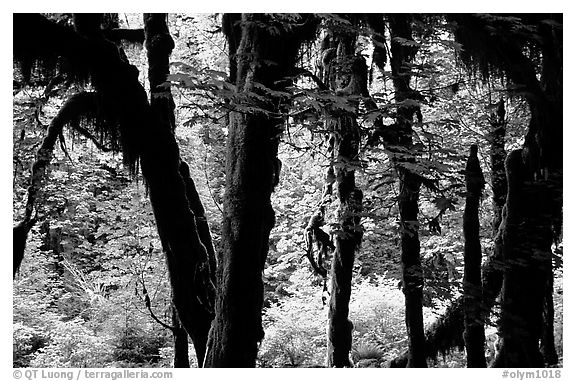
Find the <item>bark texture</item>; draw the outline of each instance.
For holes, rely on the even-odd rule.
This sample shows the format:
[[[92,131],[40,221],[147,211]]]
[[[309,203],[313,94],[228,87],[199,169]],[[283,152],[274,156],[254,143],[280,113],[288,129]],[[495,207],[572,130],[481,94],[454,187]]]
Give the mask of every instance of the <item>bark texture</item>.
[[[357,120],[356,110],[359,104],[356,100],[348,101],[351,107],[346,111],[328,106],[325,111],[326,117],[325,127],[329,134],[329,141],[333,160],[328,171],[323,197],[330,197],[334,183],[339,203],[335,233],[335,245],[330,274],[330,296],[328,316],[327,367],[351,367],[350,353],[352,341],[353,323],[348,319],[352,280],[352,272],[356,253],[361,242],[363,234],[359,215],[362,210],[362,192],[356,185],[355,174],[359,164],[360,129]],[[354,55],[356,36],[348,32],[329,31],[323,42],[322,62],[320,64],[325,85],[337,94],[344,97],[360,96],[367,83],[367,70],[365,61],[362,57]],[[352,16],[350,22],[357,22]]]
[[[175,307],[172,307],[172,331],[173,337],[174,359],[174,368],[189,368],[190,366],[189,360],[188,343],[188,334],[181,324]]]
[[[499,333],[502,338],[502,346],[493,363],[493,367],[541,367],[545,365],[539,349],[539,342],[542,329],[542,315],[547,275],[550,265],[550,248],[552,241],[552,233],[548,228],[548,234],[542,234],[547,231],[542,224],[547,222],[541,220],[543,204],[544,186],[535,182],[523,162],[521,149],[510,152],[506,162],[506,168],[508,183],[508,192],[506,204],[507,213],[504,221],[503,240],[503,255],[507,265],[504,270],[502,297],[502,314],[499,325]]]
[[[226,184],[222,238],[224,251],[218,261],[217,279],[218,285],[215,309],[216,314],[210,333],[209,350],[205,363],[205,367],[255,367],[259,342],[264,338],[261,314],[263,299],[262,273],[268,252],[269,233],[274,224],[275,217],[270,201],[270,196],[279,178],[280,165],[277,156],[279,137],[282,131],[283,120],[280,114],[286,104],[286,99],[269,91],[285,91],[290,82],[287,78],[293,68],[301,42],[312,37],[315,29],[310,25],[308,17],[303,17],[301,25],[289,28],[276,16],[253,14],[243,14],[239,28],[225,28],[230,46],[237,43],[237,49],[234,53],[235,61],[231,63],[231,77],[235,77],[237,98],[230,105],[237,111],[231,112],[227,146]],[[275,30],[266,27],[274,22]],[[228,15],[224,20],[231,20]]]
[[[464,337],[467,355],[467,366],[471,368],[486,367],[486,361],[484,352],[485,338],[483,312],[481,308],[482,296],[482,280],[481,275],[482,253],[479,232],[480,228],[478,211],[482,192],[485,182],[477,155],[478,147],[474,144],[470,149],[470,153],[466,166],[466,188],[467,192],[463,223],[464,237],[465,241],[464,250],[464,270],[463,287],[464,309]]]
[[[406,163],[415,160],[411,158],[402,158],[398,155],[395,159],[400,184],[399,203],[401,230],[401,240],[402,252],[401,257],[403,284],[403,289],[405,296],[406,325],[409,338],[409,354],[408,367],[427,367],[422,309],[422,296],[424,280],[420,256],[419,227],[418,216],[418,202],[421,183],[421,177],[412,171]],[[411,72],[410,67],[417,51],[415,47],[405,42],[413,40],[412,35],[411,19],[409,15],[397,14],[388,17],[391,36],[391,65],[396,102],[400,103],[414,98],[416,94],[410,87]],[[415,115],[421,119],[419,108],[415,106],[398,106],[395,126],[397,145],[406,148],[412,148],[412,123]]]
[[[494,240],[494,244],[493,249],[484,265],[482,269],[482,306],[485,315],[483,320],[487,321],[497,298],[501,291],[502,286],[504,265],[502,250],[502,234],[500,227],[505,211],[505,206],[507,190],[507,185],[505,167],[506,152],[505,147],[506,121],[506,112],[504,100],[502,98],[498,104],[496,112],[492,113],[490,120],[491,130],[489,135],[490,139],[491,183],[493,194],[492,198],[493,212],[493,217],[492,228]]]

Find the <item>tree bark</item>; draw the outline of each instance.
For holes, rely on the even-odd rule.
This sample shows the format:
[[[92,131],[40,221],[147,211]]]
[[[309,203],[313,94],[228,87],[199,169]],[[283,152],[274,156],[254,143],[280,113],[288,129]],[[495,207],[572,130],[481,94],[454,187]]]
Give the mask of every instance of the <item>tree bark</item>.
[[[327,367],[352,367],[350,356],[353,324],[348,318],[352,283],[352,274],[355,256],[361,242],[363,234],[359,215],[362,210],[362,191],[357,187],[355,177],[356,168],[359,167],[359,146],[361,137],[356,112],[339,110],[328,106],[326,110],[326,130],[330,132],[329,141],[336,159],[330,165],[335,170],[326,177],[334,176],[339,204],[337,214],[335,244],[331,267],[330,294],[328,317]],[[338,95],[345,97],[362,95],[362,89],[367,86],[367,70],[365,60],[359,56],[354,56],[356,40],[356,36],[348,32],[340,32],[330,31],[325,38],[321,64],[323,72],[322,76],[327,86]],[[348,101],[355,110],[358,106],[358,101]],[[332,191],[332,183],[327,182],[325,191]],[[353,16],[350,21],[355,23]]]
[[[421,183],[421,177],[403,165],[402,161],[414,161],[414,158],[402,159],[394,158],[396,165],[400,183],[399,205],[400,213],[402,253],[401,257],[403,284],[403,289],[405,296],[406,323],[409,340],[409,356],[408,367],[427,367],[422,309],[422,296],[424,280],[420,256],[418,209],[419,192]],[[393,81],[395,92],[395,100],[399,103],[412,98],[415,94],[410,85],[411,76],[409,67],[418,49],[403,42],[413,40],[410,15],[396,14],[388,17],[391,36],[391,65]],[[397,116],[395,125],[397,144],[410,149],[412,145],[412,123],[415,115],[421,115],[418,107],[410,106],[399,106],[397,112]]]
[[[547,272],[550,266],[552,235],[550,230],[541,225],[547,222],[542,220],[544,188],[541,182],[534,181],[522,159],[522,150],[515,150],[509,154],[506,163],[508,190],[506,205],[507,214],[504,221],[503,240],[503,255],[506,262],[502,294],[502,315],[499,326],[502,346],[493,363],[493,367],[543,367],[544,363],[539,348],[539,341],[542,330],[542,315],[547,276]]]
[[[286,80],[295,63],[301,41],[313,37],[311,32],[302,29],[310,26],[306,18],[302,26],[285,29],[284,24],[272,31],[265,25],[277,16],[255,14],[243,14],[241,28],[226,28],[228,41],[239,41],[233,66],[235,71],[237,98],[230,106],[236,109],[231,113],[227,145],[226,184],[222,238],[224,251],[219,259],[217,273],[218,285],[215,309],[216,313],[210,333],[209,350],[205,363],[205,367],[255,367],[258,347],[264,336],[261,314],[263,299],[263,289],[262,274],[267,256],[269,235],[276,219],[269,198],[279,178],[280,167],[277,152],[283,121],[280,114],[286,105],[286,100],[269,91],[285,91],[290,82]],[[241,37],[233,34],[240,29]]]
[[[172,327],[174,355],[174,368],[190,368],[188,346],[188,334],[181,324],[179,320],[176,308],[172,305]]]
[[[491,115],[490,120],[491,130],[490,135],[491,183],[493,194],[492,198],[493,212],[492,230],[494,239],[494,244],[493,249],[482,269],[482,307],[484,311],[484,321],[487,322],[497,297],[500,293],[502,288],[504,264],[502,250],[502,234],[500,227],[503,217],[506,212],[504,208],[506,200],[507,188],[506,172],[504,163],[506,159],[505,142],[506,124],[505,117],[506,113],[504,100],[500,99],[496,112]]]
[[[192,202],[199,203],[199,198],[190,199],[195,192],[194,183],[186,171],[187,165],[180,160],[177,145],[171,163],[175,184],[181,193],[176,196],[185,210],[185,220],[176,223],[188,223],[175,228],[181,229],[179,233],[188,235],[189,242],[179,242],[183,237],[167,236],[177,232],[159,230],[166,256],[173,293],[173,302],[176,307],[180,320],[192,338],[199,364],[203,363],[210,326],[213,316],[214,287],[212,281],[214,268],[210,267],[210,254],[207,249],[211,244],[211,238],[202,240],[197,223],[198,218],[191,209]],[[167,77],[169,73],[169,58],[174,45],[166,23],[167,14],[144,14],[144,22],[145,44],[147,51],[149,66],[148,73],[151,91],[151,110],[158,124],[164,133],[169,133],[173,144],[175,145],[174,131],[175,127],[174,104]],[[157,204],[162,203],[162,207],[154,209],[157,221],[172,217],[164,215],[167,200],[159,197],[175,197],[169,194],[162,195],[164,188],[157,199]],[[147,156],[142,156],[142,169],[150,188],[150,196],[154,201],[149,163]],[[200,258],[195,264],[191,257]],[[196,299],[192,295],[202,295]],[[182,251],[177,247],[182,244]],[[183,340],[182,335],[178,339]]]
[[[328,317],[328,356],[327,363],[329,367],[351,367],[349,355],[351,349],[353,324],[348,318],[352,281],[352,273],[355,256],[362,239],[362,228],[360,224],[360,214],[362,210],[362,193],[355,183],[355,169],[346,167],[358,160],[358,147],[360,139],[360,134],[355,114],[337,118],[334,128],[335,134],[340,137],[336,140],[337,154],[336,173],[339,204],[338,215],[338,228],[335,239],[335,249],[332,262],[331,271],[330,299]]]
[[[498,103],[496,112],[491,114],[490,121],[491,130],[489,135],[490,143],[491,178],[493,214],[493,221],[492,226],[493,232],[493,236],[496,236],[502,219],[502,210],[506,202],[507,185],[505,169],[506,152],[505,148],[506,132],[506,122],[505,118],[506,114],[504,99],[501,99]]]
[[[486,367],[486,361],[484,352],[485,338],[483,312],[481,308],[482,298],[482,284],[481,271],[482,255],[479,232],[480,228],[478,211],[483,187],[485,182],[477,155],[478,147],[472,144],[466,167],[466,185],[467,191],[465,208],[463,220],[463,226],[465,243],[464,248],[464,268],[463,289],[464,311],[464,336],[467,355],[467,367],[472,368]]]

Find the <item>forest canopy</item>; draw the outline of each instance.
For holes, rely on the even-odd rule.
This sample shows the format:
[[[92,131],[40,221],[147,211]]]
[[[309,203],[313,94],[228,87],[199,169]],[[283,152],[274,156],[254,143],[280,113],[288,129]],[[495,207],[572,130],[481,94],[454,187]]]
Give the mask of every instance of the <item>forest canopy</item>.
[[[24,13],[13,16],[13,367],[563,367],[563,14],[299,14],[226,13],[222,14]]]

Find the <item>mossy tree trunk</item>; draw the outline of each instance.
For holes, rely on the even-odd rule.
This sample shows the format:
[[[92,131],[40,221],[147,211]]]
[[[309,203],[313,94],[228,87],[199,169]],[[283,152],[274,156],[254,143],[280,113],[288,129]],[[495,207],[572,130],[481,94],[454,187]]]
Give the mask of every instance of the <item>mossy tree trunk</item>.
[[[359,158],[360,130],[355,112],[338,110],[333,110],[329,107],[327,111],[326,131],[330,131],[330,139],[334,148],[335,160],[332,164],[335,170],[337,196],[339,201],[336,224],[335,245],[331,268],[330,295],[328,318],[328,336],[327,363],[328,367],[352,367],[350,359],[353,323],[348,319],[352,280],[352,272],[356,253],[360,245],[363,233],[360,221],[360,214],[362,210],[362,191],[357,187],[355,175],[360,163]],[[333,91],[342,96],[360,96],[367,80],[367,69],[365,61],[361,56],[355,56],[356,36],[347,33],[326,36],[329,41],[323,54],[325,72],[323,76]],[[353,107],[358,108],[357,101],[353,101]]]
[[[402,249],[401,258],[403,289],[405,296],[405,315],[407,331],[409,338],[409,354],[408,367],[427,367],[422,309],[422,301],[424,280],[420,256],[418,205],[421,177],[412,171],[409,166],[403,164],[414,160],[414,158],[402,158],[398,157],[394,159],[399,177],[399,204],[401,231],[401,245]],[[413,99],[416,94],[410,87],[411,73],[410,66],[418,49],[414,45],[406,42],[413,41],[411,22],[411,16],[403,14],[397,14],[388,16],[391,36],[391,66],[396,102],[400,103],[407,100]],[[400,106],[397,110],[397,116],[395,125],[397,144],[408,149],[412,148],[412,129],[413,119],[416,114],[421,118],[419,108],[414,106]]]
[[[543,367],[544,363],[539,348],[539,341],[542,330],[542,315],[545,292],[546,275],[550,265],[550,248],[552,237],[550,229],[546,235],[541,216],[544,212],[542,198],[545,194],[543,184],[535,182],[523,162],[521,149],[509,153],[506,163],[508,190],[503,235],[503,254],[505,262],[502,296],[502,315],[499,326],[502,345],[492,366],[499,367]]]
[[[278,15],[242,14],[240,23],[224,26],[229,44],[236,44],[235,61],[231,61],[231,79],[235,79],[237,97],[229,104],[235,111],[231,112],[227,145],[226,184],[224,202],[224,217],[222,234],[223,252],[218,262],[217,277],[218,284],[215,310],[216,314],[210,333],[208,354],[205,363],[205,367],[255,367],[258,347],[264,336],[261,314],[263,299],[263,288],[262,275],[268,251],[269,232],[274,225],[275,217],[270,200],[271,194],[279,178],[280,165],[277,156],[278,145],[284,122],[282,114],[286,109],[286,98],[273,91],[285,91],[292,81],[286,79],[293,69],[301,41],[313,37],[315,28],[310,27],[307,16],[300,25],[286,26]],[[277,29],[266,28],[270,22],[276,22]],[[230,21],[235,17],[226,16],[223,21]]]
[[[478,149],[477,145],[472,145],[466,166],[466,201],[463,222],[464,238],[465,242],[464,249],[464,267],[463,290],[464,312],[464,336],[467,355],[467,366],[471,368],[486,367],[486,361],[484,352],[485,338],[483,312],[481,308],[482,296],[482,282],[481,273],[482,253],[479,234],[480,228],[478,211],[482,192],[485,182],[477,155]]]

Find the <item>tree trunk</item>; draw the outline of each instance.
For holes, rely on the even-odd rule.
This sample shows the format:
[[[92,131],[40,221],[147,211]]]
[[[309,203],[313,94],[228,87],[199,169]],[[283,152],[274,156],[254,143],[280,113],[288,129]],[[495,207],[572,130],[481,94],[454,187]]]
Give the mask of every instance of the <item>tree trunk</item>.
[[[508,192],[506,204],[507,213],[503,222],[503,255],[506,262],[502,294],[502,315],[499,326],[502,345],[493,363],[493,367],[544,367],[544,362],[538,346],[542,329],[542,316],[547,276],[550,266],[552,233],[546,219],[540,217],[547,212],[543,202],[546,191],[544,182],[535,180],[523,162],[521,149],[510,152],[506,161],[506,170],[508,182]]]
[[[200,202],[196,197],[191,197],[196,193],[193,181],[188,174],[186,164],[180,160],[174,134],[175,122],[173,101],[167,77],[169,73],[169,57],[174,45],[166,23],[167,14],[144,14],[145,43],[147,51],[149,66],[148,72],[151,91],[151,109],[155,119],[165,135],[170,134],[166,142],[166,147],[171,146],[173,156],[160,153],[172,161],[166,164],[167,173],[174,179],[167,179],[165,174],[156,173],[158,159],[153,163],[147,155],[141,156],[142,170],[150,188],[150,195],[154,207],[156,201],[155,215],[158,222],[175,217],[164,214],[172,201],[179,201],[185,216],[167,231],[158,226],[166,257],[173,293],[173,301],[179,315],[179,319],[193,340],[199,365],[203,363],[210,326],[213,316],[214,287],[212,283],[214,268],[209,267],[214,256],[210,238],[201,239],[197,223],[199,217],[193,213],[191,206]],[[152,183],[159,180],[158,188],[162,186],[169,187],[173,185],[174,189],[159,189],[158,193],[152,189]],[[207,247],[211,247],[212,253],[208,252]],[[172,196],[176,200],[166,200]],[[193,295],[201,295],[197,299]],[[195,264],[193,258],[198,258]],[[154,172],[149,170],[154,167]],[[169,166],[172,172],[168,171]]]
[[[359,213],[362,209],[362,191],[356,187],[355,172],[360,163],[358,158],[360,139],[360,130],[355,112],[336,110],[327,107],[326,131],[330,131],[330,140],[334,146],[335,162],[331,164],[335,169],[337,195],[339,203],[335,241],[335,249],[332,260],[331,270],[330,297],[328,316],[327,367],[351,367],[350,355],[353,324],[348,318],[352,283],[352,272],[356,253],[362,240],[362,230]],[[356,37],[350,33],[338,34],[333,33],[326,37],[330,42],[323,53],[324,77],[331,89],[342,96],[359,96],[366,85],[367,68],[363,58],[354,56]],[[352,105],[357,108],[357,100]]]
[[[337,118],[334,128],[335,134],[340,137],[336,140],[337,154],[336,173],[339,204],[338,215],[338,229],[335,240],[335,249],[332,260],[330,298],[328,317],[328,354],[327,363],[329,367],[351,367],[349,355],[351,349],[353,324],[348,318],[352,281],[352,273],[355,256],[362,239],[362,229],[359,215],[362,209],[362,191],[355,186],[355,169],[346,167],[357,160],[360,135],[355,114]]]
[[[502,210],[506,202],[507,185],[505,168],[506,152],[505,147],[506,125],[505,117],[506,113],[504,100],[500,99],[496,113],[492,113],[490,120],[491,130],[489,135],[490,145],[491,175],[491,183],[493,194],[492,200],[493,208],[493,221],[492,226],[493,232],[493,236],[496,236],[502,219]]]
[[[506,159],[505,142],[506,125],[505,118],[506,113],[504,100],[500,99],[496,112],[491,115],[490,120],[491,129],[490,139],[491,176],[493,215],[492,229],[494,240],[494,244],[493,249],[482,269],[482,307],[484,311],[484,321],[487,322],[497,297],[501,292],[503,277],[504,264],[502,250],[502,232],[500,228],[503,216],[506,212],[504,208],[506,200],[507,186],[506,173],[504,164]]]
[[[481,308],[482,296],[482,283],[481,272],[482,254],[479,233],[480,228],[478,211],[483,187],[485,182],[477,155],[478,147],[472,144],[466,167],[466,185],[467,191],[466,202],[463,220],[463,226],[465,243],[464,250],[464,268],[463,289],[464,311],[464,336],[467,354],[467,366],[471,368],[486,367],[485,351],[485,338],[483,312]]]
[[[408,337],[410,354],[407,367],[427,367],[426,359],[422,309],[423,285],[423,274],[420,257],[420,244],[418,236],[419,224],[417,217],[420,180],[418,176],[407,170],[399,170],[400,186],[399,203],[401,226],[401,242],[402,252],[401,256],[403,289],[405,297],[405,317]]]
[[[261,315],[263,300],[263,288],[262,275],[268,251],[269,234],[274,224],[275,217],[269,198],[279,178],[280,165],[277,156],[279,137],[282,131],[283,120],[279,113],[285,108],[286,100],[271,94],[270,90],[285,91],[290,82],[286,80],[295,63],[301,40],[312,37],[313,33],[304,29],[310,26],[306,19],[302,25],[287,29],[282,25],[272,31],[265,26],[274,16],[255,14],[243,14],[241,28],[226,28],[228,41],[239,41],[234,68],[236,79],[237,99],[230,105],[237,111],[231,112],[227,146],[226,184],[222,238],[224,251],[218,262],[217,278],[218,285],[215,309],[216,315],[210,333],[209,350],[205,363],[205,367],[255,367],[258,347],[264,336]],[[240,29],[241,36],[233,35]],[[255,93],[260,97],[251,97]]]
[[[405,296],[406,320],[407,331],[409,338],[409,356],[408,367],[427,367],[422,309],[422,296],[424,280],[420,256],[418,209],[419,192],[421,183],[421,177],[402,164],[403,161],[414,161],[414,158],[402,158],[394,157],[400,182],[399,206],[400,214],[402,252],[401,256],[403,284],[403,289]],[[415,93],[410,86],[410,66],[417,51],[415,47],[404,42],[413,40],[412,35],[411,20],[409,15],[398,14],[389,16],[389,23],[392,42],[391,47],[391,65],[393,81],[395,92],[395,100],[399,103],[414,97]],[[399,106],[397,112],[397,116],[395,125],[397,144],[407,148],[412,148],[412,123],[414,115],[421,117],[419,108],[412,106]]]
[[[188,346],[188,334],[181,324],[179,320],[176,308],[172,305],[172,327],[174,355],[174,368],[190,368]]]

